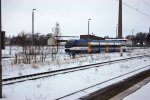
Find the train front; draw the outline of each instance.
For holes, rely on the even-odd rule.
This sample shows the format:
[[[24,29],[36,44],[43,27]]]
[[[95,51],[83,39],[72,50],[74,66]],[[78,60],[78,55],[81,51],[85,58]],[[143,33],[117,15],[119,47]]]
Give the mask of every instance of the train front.
[[[75,40],[68,40],[65,45],[65,52],[67,53],[71,53],[71,51],[72,53],[71,48],[74,47],[75,43],[74,45]]]

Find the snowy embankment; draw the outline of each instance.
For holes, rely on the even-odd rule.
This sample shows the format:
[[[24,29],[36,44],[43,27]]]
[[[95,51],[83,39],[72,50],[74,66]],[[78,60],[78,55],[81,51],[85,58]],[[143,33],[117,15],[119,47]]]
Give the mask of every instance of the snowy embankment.
[[[130,52],[123,53],[123,56],[121,57],[119,52],[113,53],[106,53],[92,54],[76,55],[76,58],[74,59],[70,58],[69,55],[66,54],[61,52],[57,55],[56,60],[54,61],[51,60],[51,55],[47,55],[47,58],[45,62],[41,62],[29,64],[22,64],[24,63],[18,64],[14,64],[14,53],[21,51],[21,47],[12,47],[11,50],[11,55],[9,55],[10,53],[10,49],[9,47],[5,47],[7,48],[1,53],[3,53],[3,57],[11,57],[13,58],[2,59],[3,75],[3,79],[12,77],[26,75],[36,73],[49,71],[61,69],[72,67],[73,67],[90,64],[102,62],[107,61],[121,59],[136,56],[147,54],[150,54],[150,49],[137,49]]]

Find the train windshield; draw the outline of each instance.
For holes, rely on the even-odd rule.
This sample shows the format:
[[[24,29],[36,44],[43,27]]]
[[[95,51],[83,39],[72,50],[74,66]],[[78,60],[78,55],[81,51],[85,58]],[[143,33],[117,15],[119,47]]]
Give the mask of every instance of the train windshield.
[[[74,46],[74,44],[75,40],[70,40],[66,42],[65,48],[70,48],[70,47]]]

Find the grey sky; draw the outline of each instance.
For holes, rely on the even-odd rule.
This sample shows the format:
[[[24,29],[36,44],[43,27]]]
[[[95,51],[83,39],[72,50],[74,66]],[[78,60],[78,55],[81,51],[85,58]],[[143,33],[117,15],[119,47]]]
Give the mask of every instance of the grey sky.
[[[81,34],[87,34],[88,20],[89,18],[93,19],[90,22],[90,33],[94,33],[96,35],[100,36],[104,36],[108,35],[114,37],[115,37],[116,33],[116,27],[118,19],[118,1],[116,0],[2,0],[2,26],[3,30],[5,30],[7,36],[11,35],[16,35],[23,30],[27,32],[31,32],[32,26],[31,28],[32,22],[32,9],[34,8],[38,9],[35,12],[35,32],[39,32],[43,34],[51,33],[52,31],[52,27],[54,27],[56,22],[59,22],[61,27],[61,33],[64,35],[73,35],[78,36]],[[141,32],[148,32],[150,25],[150,17],[148,17],[125,6],[123,6],[123,36],[125,36],[129,34],[131,34],[133,28],[135,29],[134,33]],[[147,14],[149,14],[150,13],[149,8],[150,10],[150,1],[148,0],[139,0],[140,2],[138,6],[138,0],[123,0],[123,2],[134,7],[135,8],[139,7],[137,8]]]

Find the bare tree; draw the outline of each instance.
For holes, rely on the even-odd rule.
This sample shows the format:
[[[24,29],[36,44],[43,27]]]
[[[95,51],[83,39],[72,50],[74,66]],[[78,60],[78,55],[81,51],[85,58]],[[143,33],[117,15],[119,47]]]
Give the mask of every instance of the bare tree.
[[[40,61],[44,62],[46,58],[47,52],[47,48],[43,46],[45,45],[41,42],[44,42],[40,39],[44,37],[39,35],[41,33],[36,33],[35,35],[34,42],[35,44],[32,48],[31,43],[31,34],[26,34],[23,30],[16,38],[18,45],[22,46],[23,49],[22,52],[19,52],[15,54],[15,63],[25,63],[27,64],[40,62]],[[45,39],[41,39],[43,40]]]
[[[148,33],[146,37],[146,42],[149,46],[150,44],[150,33]]]
[[[52,29],[54,37],[54,38],[56,41],[55,45],[56,43],[56,51],[58,54],[59,48],[59,41],[61,37],[61,35],[60,30],[61,30],[60,26],[58,22],[57,21],[55,25],[57,25],[53,28]]]
[[[31,34],[24,32],[26,31],[21,31],[23,32],[20,32],[16,38],[16,44],[22,47],[23,51],[24,53],[25,51],[26,47],[30,45],[31,44],[30,35]]]
[[[146,34],[146,33],[139,32],[141,33],[137,33],[136,36],[137,42],[141,44],[142,46],[144,42],[145,42]]]

